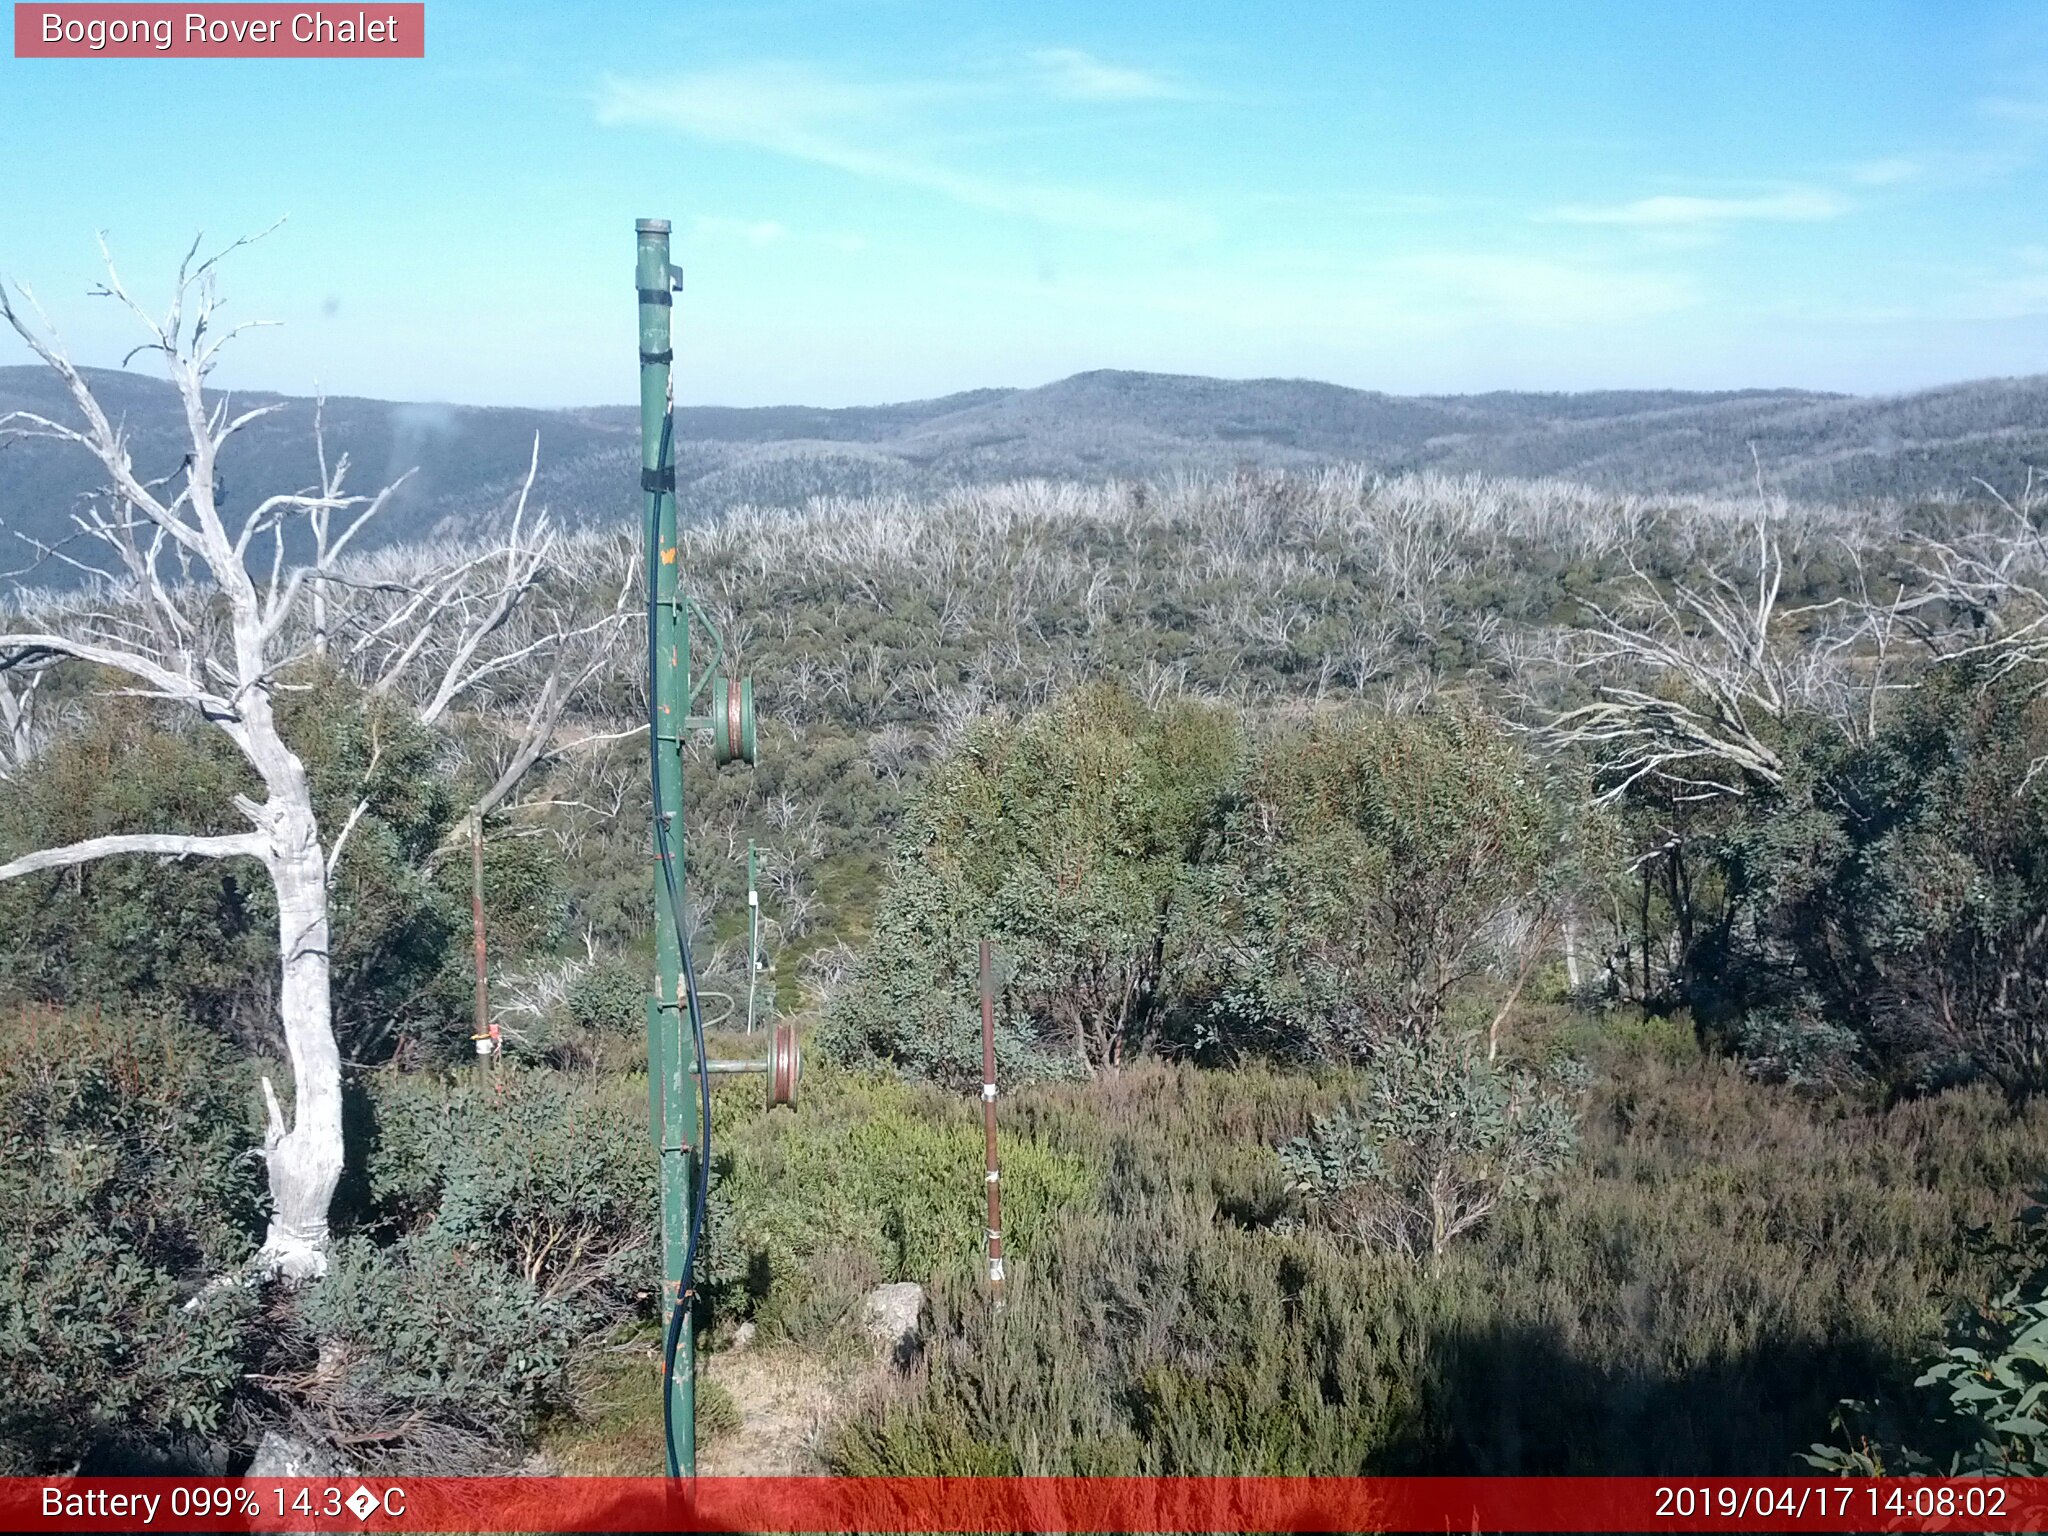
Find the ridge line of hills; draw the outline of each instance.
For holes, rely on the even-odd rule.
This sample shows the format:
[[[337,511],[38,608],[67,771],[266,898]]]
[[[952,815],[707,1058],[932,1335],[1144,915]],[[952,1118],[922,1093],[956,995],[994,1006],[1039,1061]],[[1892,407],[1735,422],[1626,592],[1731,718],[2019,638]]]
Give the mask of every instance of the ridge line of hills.
[[[1881,398],[1778,389],[1398,396],[1301,379],[1240,380],[1098,369],[1034,388],[979,389],[927,400],[858,407],[685,407],[678,412],[679,478],[688,511],[701,516],[741,503],[796,506],[817,495],[929,494],[952,486],[1030,477],[1095,480],[1252,467],[1301,469],[1354,460],[1381,472],[1423,471],[1569,479],[1616,492],[1742,494],[1755,484],[1752,443],[1770,488],[1798,500],[1846,502],[1969,495],[1977,478],[2017,486],[2031,464],[2048,464],[2048,376],[1972,381]],[[538,430],[542,464],[537,491],[566,523],[604,522],[633,514],[638,408],[623,405],[554,409],[460,406],[330,396],[324,407],[330,453],[349,452],[358,491],[418,469],[381,520],[380,543],[481,533],[515,488]],[[95,486],[83,453],[64,444],[20,439],[0,447],[0,546],[8,529],[45,541],[64,536],[74,502]],[[286,407],[245,431],[222,458],[226,505],[304,485],[312,476],[310,399],[238,390],[238,402]],[[86,370],[105,407],[129,428],[139,469],[162,474],[182,458],[180,419],[167,384],[134,372]],[[66,420],[69,402],[48,370],[29,365],[0,368],[0,413],[26,409]],[[61,570],[42,569],[29,580],[62,583]],[[0,571],[21,562],[0,548]]]

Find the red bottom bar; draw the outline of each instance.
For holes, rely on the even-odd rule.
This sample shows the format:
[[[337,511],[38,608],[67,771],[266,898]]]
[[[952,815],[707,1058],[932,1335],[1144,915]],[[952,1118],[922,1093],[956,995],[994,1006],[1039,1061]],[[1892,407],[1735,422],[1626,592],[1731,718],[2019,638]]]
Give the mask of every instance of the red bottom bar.
[[[1406,1532],[2035,1531],[2048,1529],[2048,1479],[1591,1478],[706,1478],[676,1485],[657,1478],[348,1478],[326,1479],[0,1478],[0,1531],[329,1532]]]

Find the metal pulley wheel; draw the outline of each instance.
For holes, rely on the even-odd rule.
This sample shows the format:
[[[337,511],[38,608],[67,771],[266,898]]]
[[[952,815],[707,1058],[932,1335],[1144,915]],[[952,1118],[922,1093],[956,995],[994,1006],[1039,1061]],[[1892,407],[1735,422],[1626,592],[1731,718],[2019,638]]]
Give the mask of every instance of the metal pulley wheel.
[[[794,1108],[797,1098],[801,1067],[801,1055],[795,1024],[783,1022],[773,1025],[768,1063],[766,1100],[768,1109],[785,1106]]]
[[[736,761],[749,765],[756,762],[756,731],[751,677],[731,678],[722,676],[713,680],[710,718],[714,761],[720,767]]]

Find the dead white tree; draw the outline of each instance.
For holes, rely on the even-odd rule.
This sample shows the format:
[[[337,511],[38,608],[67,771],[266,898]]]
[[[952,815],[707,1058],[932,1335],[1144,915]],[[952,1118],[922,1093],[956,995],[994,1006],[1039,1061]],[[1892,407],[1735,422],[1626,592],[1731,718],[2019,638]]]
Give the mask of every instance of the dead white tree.
[[[1766,522],[1757,523],[1754,573],[1744,585],[1710,569],[1703,584],[1676,582],[1668,593],[1639,569],[1632,604],[1625,610],[1596,609],[1596,623],[1580,631],[1577,667],[1596,676],[1597,699],[1557,718],[1548,729],[1553,743],[1589,751],[1602,773],[1598,803],[1614,804],[1647,779],[1681,802],[1742,795],[1758,785],[1777,786],[1785,771],[1771,731],[1801,694],[1798,666],[1780,633],[1788,614],[1778,608],[1784,572],[1784,555]]]
[[[1948,538],[1925,534],[1913,540],[1908,565],[1910,595],[1902,594],[1892,608],[1908,617],[1910,628],[1939,657],[1980,662],[1994,679],[2021,671],[2048,688],[2048,539],[2040,526],[2048,495],[2032,470],[2016,503],[1982,480],[1977,482],[1990,496],[1999,512]]]
[[[233,797],[247,831],[210,835],[169,832],[106,836],[24,854],[0,866],[0,880],[119,855],[257,859],[276,891],[280,953],[279,1016],[295,1082],[290,1123],[265,1077],[271,1218],[260,1262],[269,1272],[303,1278],[323,1272],[328,1209],[343,1166],[339,1055],[331,1026],[326,856],[305,767],[277,729],[272,700],[281,661],[277,641],[301,589],[303,572],[282,573],[282,531],[287,518],[337,501],[324,492],[266,497],[232,529],[217,504],[218,458],[233,436],[275,407],[232,413],[224,398],[206,399],[205,381],[225,344],[244,327],[218,329],[214,278],[220,255],[199,261],[196,242],[180,266],[169,311],[155,318],[127,295],[109,257],[105,290],[141,320],[147,337],[142,349],[161,354],[182,408],[190,452],[176,475],[145,483],[134,465],[125,431],[111,420],[49,326],[30,323],[0,286],[0,316],[65,385],[82,427],[21,411],[0,419],[0,430],[75,444],[95,458],[111,493],[96,514],[92,532],[116,555],[127,580],[111,586],[98,606],[71,612],[62,630],[0,632],[0,668],[13,669],[65,657],[124,678],[123,692],[188,705],[227,736],[257,776],[263,795]],[[252,574],[251,557],[267,534],[280,552],[265,581]]]
[[[357,533],[379,512],[410,476],[410,470],[379,490],[370,502],[337,529],[333,517],[352,461],[345,451],[330,467],[324,432],[325,400],[323,395],[316,397],[313,434],[321,486],[329,495],[304,509],[313,545],[306,617],[311,627],[310,647],[313,654],[324,657],[329,655],[332,599],[337,570]]]
[[[0,881],[116,856],[253,859],[263,864],[276,896],[279,947],[278,1020],[294,1083],[289,1119],[269,1078],[262,1079],[271,1221],[255,1269],[265,1275],[304,1279],[324,1273],[330,1204],[344,1165],[340,1066],[330,994],[328,886],[342,846],[363,805],[329,838],[317,822],[306,767],[277,727],[272,701],[288,668],[326,649],[335,624],[335,594],[390,596],[389,586],[360,580],[341,561],[355,535],[387,503],[391,486],[371,497],[345,493],[346,457],[330,466],[321,448],[319,486],[262,499],[234,524],[223,515],[217,488],[219,456],[235,435],[279,406],[236,411],[206,383],[224,345],[247,326],[220,327],[215,279],[220,260],[247,240],[201,260],[197,241],[181,261],[167,313],[154,317],[126,292],[102,241],[107,277],[101,290],[140,320],[145,339],[137,351],[160,355],[183,412],[185,459],[170,475],[146,480],[134,464],[127,432],[107,414],[26,288],[16,287],[33,320],[0,284],[0,317],[63,383],[80,425],[20,411],[0,419],[0,434],[47,438],[79,447],[96,461],[107,491],[79,522],[105,559],[88,599],[51,608],[47,623],[0,616],[0,678],[8,678],[11,719],[38,670],[58,662],[82,663],[111,677],[116,692],[187,706],[231,741],[252,771],[261,793],[235,794],[231,807],[247,830],[207,834],[167,831],[107,836],[21,854],[0,866]],[[422,718],[437,719],[458,696],[512,666],[487,644],[523,605],[542,557],[518,543],[510,550],[468,557],[405,586],[394,605],[407,615],[385,629],[399,655],[443,662]],[[312,522],[312,563],[287,562],[287,526]],[[405,610],[414,593],[458,590],[460,601]],[[563,639],[559,631],[523,642],[530,656]],[[554,710],[566,680],[542,691]]]
[[[1701,829],[1715,821],[1715,806],[1782,788],[1788,772],[1782,746],[1795,714],[1821,715],[1854,740],[1876,730],[1878,696],[1900,686],[1889,669],[1893,617],[1870,605],[1840,600],[1794,608],[1781,604],[1786,562],[1781,537],[1766,514],[1758,518],[1745,568],[1728,574],[1703,560],[1699,576],[1662,585],[1632,564],[1636,580],[1625,604],[1595,610],[1595,622],[1566,636],[1568,664],[1594,681],[1595,699],[1551,719],[1543,734],[1552,746],[1586,753],[1595,771],[1594,804],[1613,806],[1628,800],[1654,813],[1631,867],[1642,883],[1636,917],[1643,995],[1654,987],[1651,889],[1661,878],[1673,917],[1662,963],[1674,975],[1692,948],[1696,911],[1692,850]],[[1616,905],[1617,937],[1625,921]]]

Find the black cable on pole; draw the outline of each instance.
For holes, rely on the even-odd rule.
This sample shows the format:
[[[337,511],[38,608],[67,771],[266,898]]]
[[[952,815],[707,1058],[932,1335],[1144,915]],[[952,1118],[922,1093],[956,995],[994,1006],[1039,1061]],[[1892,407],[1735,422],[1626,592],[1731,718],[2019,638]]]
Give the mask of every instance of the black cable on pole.
[[[705,1220],[711,1165],[711,1101],[704,1025],[683,907],[671,850],[669,829],[662,815],[661,741],[656,630],[659,613],[659,538],[658,501],[662,491],[652,490],[645,543],[648,593],[648,694],[652,814],[656,850],[670,902],[696,1056],[700,1089],[700,1122],[698,1142],[702,1168],[694,1184],[691,1220],[676,1295],[664,1339],[662,1372],[664,1437],[668,1474],[673,1480],[681,1475],[673,1415],[673,1381],[676,1357],[694,1296],[694,1268]],[[657,463],[668,463],[673,423],[672,403],[664,421]],[[677,721],[678,741],[683,722]],[[686,713],[689,699],[681,701]]]

